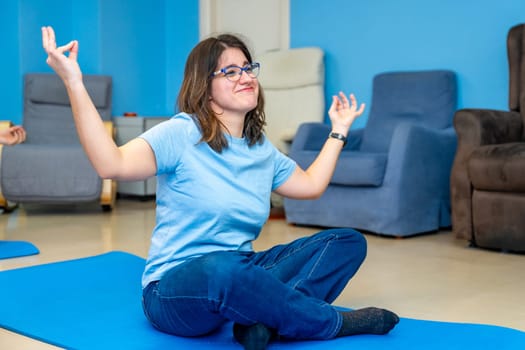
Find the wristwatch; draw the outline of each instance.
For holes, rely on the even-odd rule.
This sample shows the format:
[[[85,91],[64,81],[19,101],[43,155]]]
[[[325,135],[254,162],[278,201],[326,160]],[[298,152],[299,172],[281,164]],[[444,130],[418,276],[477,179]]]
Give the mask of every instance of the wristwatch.
[[[337,139],[343,142],[343,148],[347,143],[347,137],[339,133],[333,132],[332,131],[329,135],[329,138],[332,138]]]

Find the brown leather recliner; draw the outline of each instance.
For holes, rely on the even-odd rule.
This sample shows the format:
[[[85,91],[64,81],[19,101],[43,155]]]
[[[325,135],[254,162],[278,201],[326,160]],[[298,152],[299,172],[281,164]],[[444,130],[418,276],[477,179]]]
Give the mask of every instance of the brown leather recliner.
[[[451,174],[452,228],[456,237],[469,240],[473,246],[509,251],[525,252],[525,75],[525,23],[511,28],[508,33],[507,42],[509,69],[509,111],[474,109],[463,109],[456,112],[454,119],[454,125],[458,138],[457,150]]]

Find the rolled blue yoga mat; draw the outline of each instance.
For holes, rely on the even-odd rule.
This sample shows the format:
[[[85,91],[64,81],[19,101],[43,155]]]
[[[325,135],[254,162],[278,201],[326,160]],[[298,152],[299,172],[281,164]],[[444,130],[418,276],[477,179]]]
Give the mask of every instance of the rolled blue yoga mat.
[[[156,349],[243,349],[233,340],[230,323],[209,336],[196,338],[183,338],[165,334],[153,329],[144,316],[141,307],[141,276],[145,261],[140,257],[122,252],[110,252],[105,254],[79,259],[0,272],[0,327],[67,349]],[[394,330],[385,336],[361,335],[326,341],[287,341],[271,343],[268,349],[365,349],[369,350],[396,349],[499,349],[524,349],[525,332],[497,326],[428,321],[403,318]]]

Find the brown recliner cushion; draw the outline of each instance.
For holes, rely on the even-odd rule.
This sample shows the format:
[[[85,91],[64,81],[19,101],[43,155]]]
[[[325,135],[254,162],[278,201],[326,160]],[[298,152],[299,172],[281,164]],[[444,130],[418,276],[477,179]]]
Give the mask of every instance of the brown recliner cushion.
[[[497,193],[493,192],[475,190],[473,196],[473,204],[474,240],[476,245],[481,247],[495,249],[500,249],[519,252],[525,252],[525,215],[523,215],[525,206],[525,196],[520,194],[504,192]]]
[[[468,162],[468,171],[469,177],[474,188],[479,190],[511,192],[525,192],[525,143],[506,143],[508,144],[491,145],[483,146],[478,148],[472,153]]]

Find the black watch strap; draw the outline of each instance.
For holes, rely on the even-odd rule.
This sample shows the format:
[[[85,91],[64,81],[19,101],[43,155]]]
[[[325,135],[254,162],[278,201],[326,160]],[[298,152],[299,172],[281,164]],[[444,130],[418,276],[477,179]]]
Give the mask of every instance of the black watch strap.
[[[330,139],[331,138],[337,139],[343,142],[343,148],[347,143],[347,137],[339,133],[333,132],[332,131],[329,135]]]

